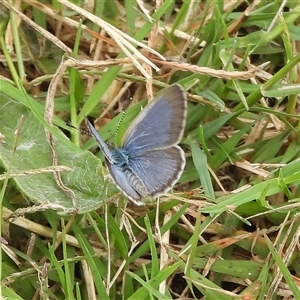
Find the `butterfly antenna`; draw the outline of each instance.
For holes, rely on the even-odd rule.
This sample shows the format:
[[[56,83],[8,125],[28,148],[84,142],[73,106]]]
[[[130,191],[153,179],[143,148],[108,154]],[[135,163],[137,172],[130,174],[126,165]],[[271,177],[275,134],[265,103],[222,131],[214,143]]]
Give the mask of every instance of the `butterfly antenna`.
[[[126,112],[126,111],[127,110],[123,111],[117,126],[115,134],[115,138],[117,138],[117,137],[119,130],[120,127],[122,122],[123,122]]]

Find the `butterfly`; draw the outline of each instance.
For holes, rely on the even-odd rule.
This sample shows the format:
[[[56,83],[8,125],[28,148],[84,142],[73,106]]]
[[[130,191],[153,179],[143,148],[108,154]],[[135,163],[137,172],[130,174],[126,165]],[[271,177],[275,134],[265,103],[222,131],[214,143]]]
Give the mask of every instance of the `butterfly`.
[[[143,198],[149,196],[155,199],[164,194],[172,188],[181,176],[185,166],[185,155],[183,150],[178,145],[182,137],[186,122],[187,108],[187,101],[183,90],[180,85],[176,84],[165,89],[156,96],[154,100],[147,104],[138,116],[134,120],[125,133],[123,137],[119,148],[110,149],[100,136],[91,123],[87,120],[88,128],[98,144],[105,157],[106,164],[113,180],[118,188],[123,194],[137,205],[144,205]]]

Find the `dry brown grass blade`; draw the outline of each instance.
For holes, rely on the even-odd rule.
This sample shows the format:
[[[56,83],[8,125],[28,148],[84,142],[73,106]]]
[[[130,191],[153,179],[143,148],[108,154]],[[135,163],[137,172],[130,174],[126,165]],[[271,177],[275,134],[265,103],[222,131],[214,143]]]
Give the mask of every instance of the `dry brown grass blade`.
[[[11,173],[9,174],[9,178],[13,178],[25,176],[32,175],[47,173],[59,172],[64,171],[69,171],[72,169],[66,166],[51,166],[47,168],[45,168],[37,169],[25,171],[21,173]],[[0,181],[5,179],[6,177],[6,175],[1,175],[0,177]]]
[[[138,70],[147,78],[149,78],[149,75],[137,59],[141,60],[152,67],[157,71],[160,69],[156,66],[131,44],[132,43],[147,50],[162,59],[165,59],[162,55],[157,52],[149,47],[129,36],[125,33],[106,22],[100,18],[96,16],[68,1],[64,0],[57,0],[62,4],[84,16],[105,30],[114,40],[127,57],[129,57]]]
[[[172,69],[176,68],[175,69],[183,71],[187,71],[203,75],[208,75],[214,77],[226,79],[230,80],[235,79],[237,79],[246,80],[255,76],[256,76],[256,72],[259,72],[265,65],[260,66],[258,67],[254,67],[247,71],[232,71],[216,70],[211,68],[205,67],[200,67],[196,65],[192,65],[187,63],[183,63],[174,61],[160,61],[154,58],[151,58],[151,60],[159,64],[170,67]]]
[[[11,5],[5,0],[0,0],[1,5],[2,4],[8,9],[12,11],[21,18],[21,19],[35,30],[41,34],[47,39],[50,41],[65,52],[69,54],[73,51],[62,42],[48,31],[43,28],[37,24],[21,12]]]

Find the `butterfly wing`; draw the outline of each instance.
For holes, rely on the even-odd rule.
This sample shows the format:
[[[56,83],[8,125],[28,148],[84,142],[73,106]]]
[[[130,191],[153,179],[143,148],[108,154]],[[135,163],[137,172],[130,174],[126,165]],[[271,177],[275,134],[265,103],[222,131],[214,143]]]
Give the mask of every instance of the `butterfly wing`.
[[[182,137],[185,124],[187,107],[187,102],[182,89],[180,85],[173,85],[163,91],[152,101],[148,104],[132,123],[125,134],[122,142],[122,146],[128,153],[132,154],[150,149],[157,149],[167,147],[178,144]]]
[[[141,194],[147,195],[147,192],[144,186],[144,185],[135,174],[129,172],[125,172],[115,164],[112,164],[107,161],[107,166],[112,177],[116,185],[121,192],[132,201],[137,205],[143,205],[142,198],[143,197]]]
[[[165,193],[173,187],[180,177],[182,173],[185,166],[185,158],[184,151],[178,146],[176,145],[171,147],[163,149],[160,149],[143,152],[143,154],[139,156],[134,156],[130,161],[130,166],[132,171],[141,181],[144,185],[148,192],[147,194],[155,198]]]

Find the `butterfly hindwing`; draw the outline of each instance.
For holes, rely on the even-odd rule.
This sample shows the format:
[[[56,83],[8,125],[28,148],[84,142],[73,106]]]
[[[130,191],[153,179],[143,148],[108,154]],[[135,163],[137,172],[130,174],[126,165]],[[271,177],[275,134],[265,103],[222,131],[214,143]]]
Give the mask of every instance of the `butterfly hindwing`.
[[[143,155],[133,157],[130,166],[132,171],[144,184],[147,190],[149,195],[155,198],[162,195],[173,187],[180,177],[183,171],[185,164],[185,156],[183,151],[180,147],[176,145],[168,148],[148,151],[143,153]]]
[[[119,189],[132,201],[137,205],[141,205],[143,204],[141,195],[138,191],[134,189],[134,185],[132,183],[129,178],[129,173],[125,173],[121,168],[114,164],[110,164],[107,160],[107,166],[112,177],[112,178]],[[140,183],[135,182],[135,186],[136,185]]]

